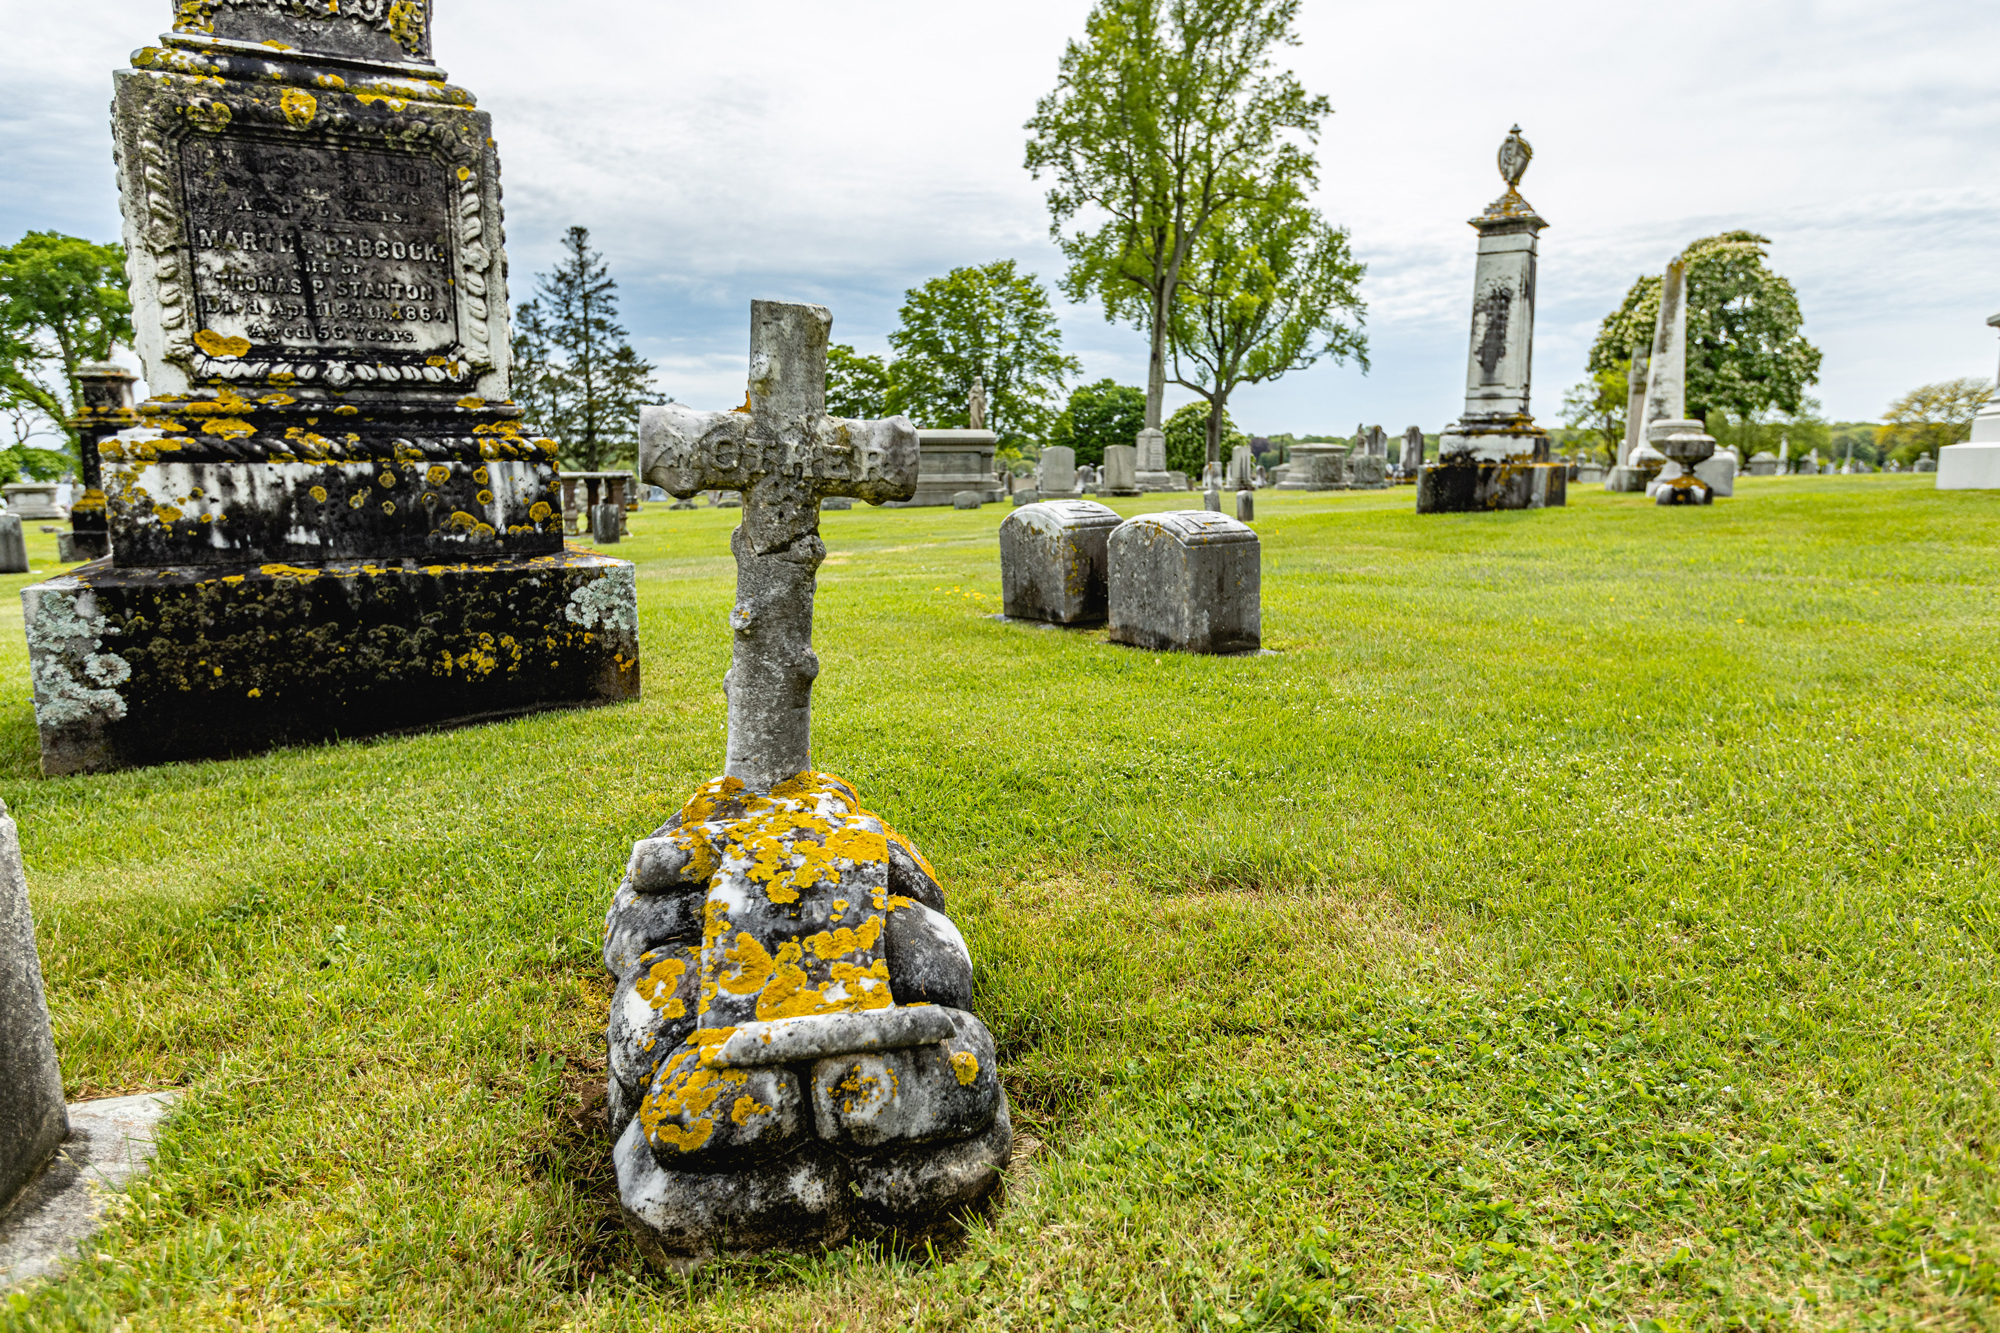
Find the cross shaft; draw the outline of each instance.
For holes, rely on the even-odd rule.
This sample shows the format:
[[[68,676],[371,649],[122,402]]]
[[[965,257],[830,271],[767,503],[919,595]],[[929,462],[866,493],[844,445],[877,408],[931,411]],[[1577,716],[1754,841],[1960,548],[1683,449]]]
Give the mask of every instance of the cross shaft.
[[[829,495],[853,496],[874,503],[909,498],[915,491],[920,451],[916,430],[907,419],[857,420],[830,418],[825,413],[825,369],[831,314],[817,305],[753,301],[748,400],[743,410],[702,413],[674,403],[642,409],[639,468],[644,479],[683,499],[710,488],[743,492],[743,520],[730,539],[738,570],[732,667],[726,677],[729,729],[725,774],[760,792],[811,768],[810,692],[820,664],[810,645],[816,572],[826,552],[818,533],[820,499]]]

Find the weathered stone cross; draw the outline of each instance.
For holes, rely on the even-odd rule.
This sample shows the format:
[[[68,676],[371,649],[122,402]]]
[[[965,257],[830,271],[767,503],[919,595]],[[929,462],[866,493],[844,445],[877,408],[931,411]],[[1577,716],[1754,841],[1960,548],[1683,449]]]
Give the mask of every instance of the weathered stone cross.
[[[743,492],[743,521],[731,537],[738,573],[733,661],[725,680],[729,725],[725,772],[759,793],[811,768],[810,694],[819,666],[810,644],[816,572],[826,553],[818,534],[820,499],[831,494],[878,502],[911,498],[918,478],[920,448],[917,431],[903,416],[877,421],[834,419],[825,414],[825,366],[832,315],[822,306],[753,300],[748,399],[744,408],[722,413],[698,412],[678,404],[645,407],[641,416],[639,459],[642,478],[683,499],[710,488]]]

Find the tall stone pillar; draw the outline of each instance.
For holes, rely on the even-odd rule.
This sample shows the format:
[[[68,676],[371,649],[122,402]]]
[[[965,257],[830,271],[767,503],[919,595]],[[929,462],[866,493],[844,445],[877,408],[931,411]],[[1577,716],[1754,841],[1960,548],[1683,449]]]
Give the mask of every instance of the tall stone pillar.
[[[1614,466],[1623,468],[1641,437],[1649,367],[1648,349],[1635,346],[1631,349],[1628,376],[1627,422],[1625,436],[1619,447]]]
[[[1516,125],[1502,145],[1497,160],[1507,191],[1470,224],[1479,234],[1465,406],[1460,419],[1440,435],[1439,461],[1419,472],[1417,506],[1418,513],[1534,508],[1565,503],[1566,468],[1549,462],[1549,438],[1534,422],[1529,408],[1538,234],[1547,224],[1517,191],[1533,153]]]

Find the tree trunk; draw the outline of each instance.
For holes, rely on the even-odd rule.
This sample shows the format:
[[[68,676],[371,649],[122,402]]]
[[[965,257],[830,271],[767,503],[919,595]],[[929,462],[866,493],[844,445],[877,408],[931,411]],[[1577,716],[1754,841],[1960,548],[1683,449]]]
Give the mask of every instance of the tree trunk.
[[[1219,464],[1222,460],[1220,454],[1222,423],[1225,413],[1225,401],[1220,395],[1210,400],[1210,411],[1207,424],[1207,461],[1212,464]]]
[[[1163,297],[1156,297],[1153,307],[1150,355],[1145,416],[1145,427],[1158,429],[1162,427],[1164,390],[1167,378],[1166,369],[1166,315],[1167,303]]]

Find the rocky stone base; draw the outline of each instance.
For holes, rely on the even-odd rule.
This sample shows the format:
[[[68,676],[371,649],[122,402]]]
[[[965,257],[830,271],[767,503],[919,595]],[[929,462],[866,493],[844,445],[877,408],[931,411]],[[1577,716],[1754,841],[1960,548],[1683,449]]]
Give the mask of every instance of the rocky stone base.
[[[120,569],[102,560],[22,591],[44,774],[57,775],[256,752],[278,745],[467,723],[550,708],[636,698],[640,688],[634,570],[631,564],[573,548],[554,555],[473,564],[369,563]]]
[[[1417,513],[1449,513],[1558,507],[1566,505],[1566,465],[1549,463],[1471,462],[1428,464],[1420,469],[1417,485]]]
[[[604,961],[617,980],[607,1025],[608,1113],[621,1206],[646,1251],[657,1261],[682,1270],[719,1255],[820,1248],[862,1234],[919,1238],[948,1226],[992,1197],[1011,1152],[1011,1123],[992,1036],[972,1012],[972,960],[928,863],[836,776],[804,772],[761,795],[734,778],[714,779],[653,836],[638,842],[607,917]]]

